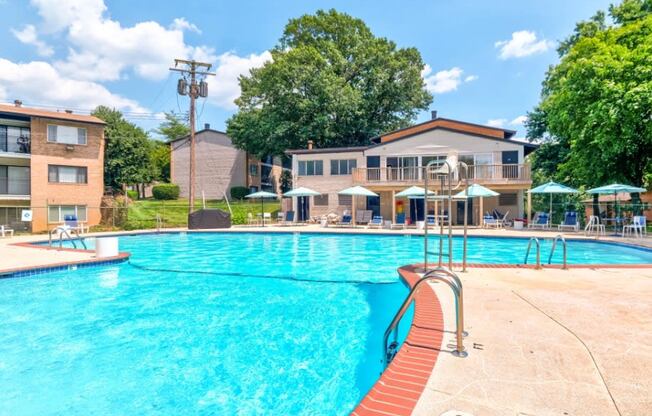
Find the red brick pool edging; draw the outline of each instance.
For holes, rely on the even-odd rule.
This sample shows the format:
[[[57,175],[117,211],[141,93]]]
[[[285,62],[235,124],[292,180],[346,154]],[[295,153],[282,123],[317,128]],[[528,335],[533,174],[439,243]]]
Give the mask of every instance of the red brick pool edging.
[[[434,291],[430,286],[426,286],[416,295],[414,305],[414,316],[407,338],[390,364],[370,390],[353,411],[350,415],[357,416],[406,416],[411,414],[426,385],[434,367],[440,351],[443,338],[444,321],[440,303]],[[415,265],[400,267],[398,271],[400,276],[411,288],[421,277],[415,272]]]

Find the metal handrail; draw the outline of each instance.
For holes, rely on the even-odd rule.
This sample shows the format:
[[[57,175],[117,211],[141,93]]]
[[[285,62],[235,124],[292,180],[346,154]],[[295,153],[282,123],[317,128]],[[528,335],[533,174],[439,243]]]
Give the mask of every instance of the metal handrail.
[[[531,247],[533,240],[536,244],[536,269],[541,269],[540,256],[540,243],[537,237],[531,237],[529,241],[524,261],[524,264],[527,264],[528,259],[531,248]]]
[[[563,235],[559,234],[560,235],[555,236],[553,242],[551,251],[549,256],[548,263],[549,264],[551,264],[552,259],[556,246],[558,240],[562,241],[563,254],[563,258],[562,269],[565,270],[568,268],[567,265],[567,243]]]
[[[63,242],[63,236],[66,236],[68,241],[71,241],[73,248],[77,248],[75,241],[70,234],[69,230],[74,234],[75,234],[77,239],[79,240],[83,247],[87,250],[87,246],[84,240],[76,229],[61,227],[63,226],[58,226],[53,229],[49,231],[48,236],[49,234],[49,241],[48,241],[50,248],[52,245],[52,233],[59,231],[59,248],[62,248]]]
[[[162,228],[163,221],[161,216],[160,214],[156,214],[156,228],[157,232],[160,232]]]
[[[460,309],[458,315],[457,313],[455,318],[460,320],[456,323],[462,328],[462,333],[465,338],[468,334],[464,329],[464,316],[463,309],[464,305],[463,288],[462,282],[459,278],[456,273],[449,269],[440,265],[433,270],[424,274],[424,277],[428,276],[432,273],[443,273],[449,276],[453,280],[457,287],[459,292],[459,301]]]
[[[388,343],[389,337],[395,331],[397,331],[398,325],[403,316],[413,301],[421,286],[429,281],[440,281],[448,285],[453,292],[455,297],[456,319],[456,348],[452,355],[460,357],[465,357],[469,354],[465,352],[463,344],[463,329],[460,325],[463,321],[463,315],[460,321],[460,312],[463,306],[460,300],[460,291],[456,283],[460,279],[453,279],[454,282],[448,279],[451,275],[443,274],[443,270],[438,272],[433,270],[418,280],[412,288],[384,333],[383,342],[383,363],[385,368],[390,363],[393,357],[393,352],[397,346],[396,335],[395,340],[390,346]]]

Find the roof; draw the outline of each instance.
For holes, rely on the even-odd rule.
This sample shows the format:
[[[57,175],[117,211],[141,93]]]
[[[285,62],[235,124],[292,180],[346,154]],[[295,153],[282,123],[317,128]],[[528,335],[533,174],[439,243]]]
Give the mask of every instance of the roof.
[[[456,120],[438,117],[434,119],[418,124],[376,136],[370,140],[374,143],[385,143],[399,139],[410,137],[425,132],[437,129],[442,129],[484,137],[498,139],[511,139],[517,131],[482,125]]]
[[[341,153],[350,152],[363,151],[369,148],[369,146],[352,146],[350,147],[324,148],[302,149],[292,149],[285,152],[287,154],[309,154],[332,153]]]
[[[47,118],[84,123],[88,123],[105,125],[106,123],[102,120],[94,116],[55,111],[24,107],[18,107],[14,105],[0,104],[0,114],[8,114],[22,116]]]
[[[195,135],[201,134],[207,132],[219,133],[220,134],[226,135],[226,133],[225,132],[208,128],[210,129],[203,129],[195,132]],[[182,136],[172,140],[170,140],[166,143],[170,144],[181,140],[187,139],[191,136],[188,134],[189,135]]]

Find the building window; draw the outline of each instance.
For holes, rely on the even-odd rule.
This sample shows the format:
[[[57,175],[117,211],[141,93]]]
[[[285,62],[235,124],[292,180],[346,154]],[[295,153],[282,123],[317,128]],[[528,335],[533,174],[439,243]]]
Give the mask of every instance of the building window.
[[[66,144],[81,145],[87,144],[87,129],[83,128],[67,126],[53,125],[47,125],[47,141],[49,142]]]
[[[48,165],[48,181],[51,183],[68,183],[87,184],[87,167],[64,166],[54,165]]]
[[[0,195],[30,195],[30,167],[14,166],[0,166]]]
[[[323,176],[323,160],[316,160],[314,161],[299,161],[298,164],[299,176]]]
[[[352,196],[350,195],[338,195],[338,205],[343,206],[352,206]]]
[[[65,221],[66,216],[75,217],[79,221],[87,221],[87,210],[86,206],[80,205],[53,205],[48,207],[48,223],[60,223]]]
[[[329,204],[329,196],[328,194],[324,194],[319,196],[313,196],[314,200],[313,202],[315,206],[328,206]]]
[[[331,160],[331,175],[349,175],[352,173],[352,169],[356,168],[358,162],[354,159],[348,159],[346,160]]]
[[[517,200],[518,198],[517,193],[501,193],[499,196],[499,205],[502,206],[516,206],[517,204]]]
[[[249,166],[249,170],[250,176],[254,176],[254,177],[258,175],[258,165],[255,163],[251,163]]]
[[[30,153],[30,128],[0,125],[0,151],[6,152],[23,153]]]

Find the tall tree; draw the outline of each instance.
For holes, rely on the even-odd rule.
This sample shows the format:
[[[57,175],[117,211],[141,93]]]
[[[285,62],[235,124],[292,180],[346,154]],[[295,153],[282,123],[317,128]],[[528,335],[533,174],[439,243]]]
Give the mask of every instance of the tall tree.
[[[165,113],[165,120],[160,123],[158,128],[153,131],[160,135],[167,142],[174,140],[187,135],[190,133],[190,129],[184,116],[173,112]]]
[[[558,165],[554,167],[540,155],[535,158],[534,167],[575,185],[597,186],[612,181],[622,181],[638,185],[651,179],[652,163],[652,0],[626,0],[620,4],[609,7],[609,14],[614,22],[614,26],[604,26],[598,13],[590,22],[579,22],[574,34],[560,45],[561,63],[550,68],[543,83],[541,102],[530,115],[528,126],[528,137],[542,139],[546,142],[544,149]]]
[[[165,114],[165,120],[153,131],[161,136],[165,143],[155,140],[152,145],[151,159],[155,173],[155,180],[166,182],[170,182],[170,148],[168,143],[179,138],[190,134],[190,129],[185,118],[177,113],[170,112]]]
[[[330,147],[367,144],[369,138],[385,131],[407,126],[416,116],[419,110],[426,109],[432,100],[421,75],[424,65],[420,54],[416,48],[398,48],[394,42],[374,35],[363,21],[333,10],[320,11],[312,15],[305,15],[289,21],[277,45],[271,52],[273,60],[259,68],[251,70],[249,75],[240,77],[241,96],[235,101],[240,110],[227,121],[227,132],[237,146],[259,156],[270,154],[281,155],[287,148],[303,148],[311,138],[317,147]]]
[[[136,185],[150,183],[154,176],[150,157],[152,144],[144,130],[124,119],[120,111],[103,106],[99,106],[91,114],[106,122],[105,133],[104,179],[105,185],[123,189],[125,185]]]

